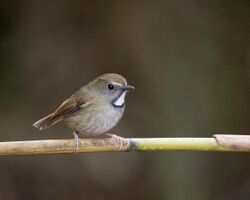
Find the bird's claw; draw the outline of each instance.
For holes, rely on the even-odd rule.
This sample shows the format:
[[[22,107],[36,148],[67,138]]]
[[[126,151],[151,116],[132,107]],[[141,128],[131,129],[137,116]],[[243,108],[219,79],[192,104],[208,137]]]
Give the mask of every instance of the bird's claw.
[[[81,142],[79,138],[79,133],[77,131],[73,131],[74,140],[75,148],[76,146],[75,152],[76,154],[78,150],[80,145],[81,145]]]
[[[117,143],[121,144],[120,145],[119,150],[122,150],[124,139],[124,138],[114,134],[108,133],[107,135],[114,139],[116,142]]]

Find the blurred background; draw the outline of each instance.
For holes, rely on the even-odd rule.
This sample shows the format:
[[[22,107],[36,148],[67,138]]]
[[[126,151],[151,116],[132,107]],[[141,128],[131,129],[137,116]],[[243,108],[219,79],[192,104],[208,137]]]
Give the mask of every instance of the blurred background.
[[[250,1],[200,1],[196,0],[186,1],[99,1],[81,0],[71,1],[67,0],[55,1],[42,0],[14,1],[0,0],[0,98],[1,103],[0,122],[0,141],[58,138],[72,138],[72,132],[61,123],[41,133],[32,127],[33,122],[52,111],[65,99],[82,86],[100,74],[110,72],[121,73],[136,90],[128,95],[125,115],[119,124],[112,132],[125,137],[209,137],[215,133],[250,134],[250,93],[249,80],[250,74],[249,31]],[[243,153],[178,152],[133,152],[129,153],[109,153],[66,155],[52,155],[0,157],[0,200],[87,199],[96,200],[103,199],[116,200],[138,199],[179,200],[185,199],[196,200],[220,199],[235,200],[250,200],[250,154]]]

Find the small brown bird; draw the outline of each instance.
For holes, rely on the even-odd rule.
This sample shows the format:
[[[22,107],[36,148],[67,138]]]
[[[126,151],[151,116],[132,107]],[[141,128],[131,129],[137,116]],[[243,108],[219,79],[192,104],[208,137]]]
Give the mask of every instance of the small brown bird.
[[[81,88],[77,91],[70,97],[61,104],[54,112],[34,123],[33,126],[42,130],[47,128],[61,121],[63,121],[69,128],[73,130],[74,139],[77,151],[80,143],[79,134],[82,134],[88,136],[98,136],[104,134],[115,126],[116,126],[119,121],[123,115],[125,107],[125,97],[128,90],[136,89],[132,86],[128,85],[126,79],[122,76],[118,74],[111,74],[104,74],[98,77],[86,85]],[[105,134],[114,138],[119,142],[121,138],[119,136],[112,134]]]

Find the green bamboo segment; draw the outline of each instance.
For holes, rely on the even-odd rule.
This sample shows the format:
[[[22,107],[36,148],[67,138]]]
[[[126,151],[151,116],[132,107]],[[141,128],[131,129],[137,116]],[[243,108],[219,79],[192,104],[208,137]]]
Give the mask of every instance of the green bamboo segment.
[[[230,151],[230,149],[225,148],[222,146],[218,145],[215,139],[213,138],[147,138],[143,139],[131,139],[131,144],[133,149],[139,151]]]

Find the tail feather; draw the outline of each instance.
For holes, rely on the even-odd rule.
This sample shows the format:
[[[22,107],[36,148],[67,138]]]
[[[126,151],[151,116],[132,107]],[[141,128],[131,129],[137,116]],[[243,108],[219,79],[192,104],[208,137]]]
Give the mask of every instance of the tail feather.
[[[61,121],[61,119],[55,118],[54,119],[54,115],[52,114],[49,115],[39,120],[33,124],[34,127],[39,129],[40,130],[46,129],[47,128],[60,121]]]

